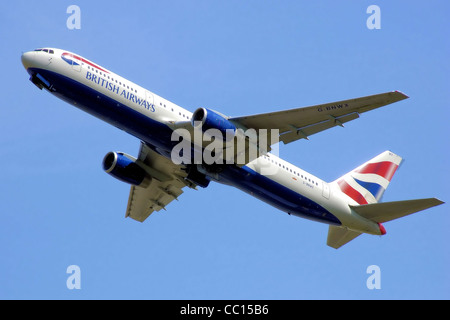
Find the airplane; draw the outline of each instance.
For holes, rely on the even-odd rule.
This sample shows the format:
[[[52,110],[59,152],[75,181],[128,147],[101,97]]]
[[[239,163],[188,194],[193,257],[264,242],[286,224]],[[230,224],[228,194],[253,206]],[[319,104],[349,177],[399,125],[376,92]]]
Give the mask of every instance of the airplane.
[[[409,98],[403,92],[394,91],[358,98],[306,107],[238,117],[230,117],[209,108],[199,108],[192,113],[103,67],[73,52],[48,47],[22,53],[21,60],[33,84],[72,105],[138,138],[141,142],[137,158],[122,152],[109,152],[103,159],[103,170],[116,178],[131,185],[125,216],[143,223],[154,211],[166,210],[167,205],[181,196],[184,188],[206,188],[211,181],[233,186],[259,199],[288,214],[328,224],[327,246],[337,249],[362,234],[386,235],[384,223],[445,203],[437,198],[430,198],[390,202],[381,202],[381,198],[402,161],[401,157],[388,150],[376,156],[332,182],[326,182],[278,157],[273,151],[277,142],[281,141],[286,144],[309,137],[320,132],[356,119],[363,113]],[[216,145],[209,155],[218,161],[217,154],[225,161],[208,162],[197,155],[208,150],[208,141]],[[201,139],[188,137],[197,131],[205,134]],[[206,133],[211,130],[217,135],[207,140]],[[188,132],[174,137],[174,132]]]

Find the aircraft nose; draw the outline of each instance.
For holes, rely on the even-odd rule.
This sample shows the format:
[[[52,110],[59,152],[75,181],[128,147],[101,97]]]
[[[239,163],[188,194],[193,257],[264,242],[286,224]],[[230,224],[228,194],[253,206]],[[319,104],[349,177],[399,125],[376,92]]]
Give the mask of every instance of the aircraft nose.
[[[29,51],[22,54],[21,59],[23,66],[27,69],[31,67],[33,63],[34,53],[33,51]]]

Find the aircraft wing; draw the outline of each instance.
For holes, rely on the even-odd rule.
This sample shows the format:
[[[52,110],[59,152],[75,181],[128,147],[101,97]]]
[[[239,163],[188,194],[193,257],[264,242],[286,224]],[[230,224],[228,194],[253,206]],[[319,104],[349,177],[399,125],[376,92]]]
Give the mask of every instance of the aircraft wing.
[[[318,105],[275,112],[239,117],[229,118],[228,120],[246,128],[261,129],[278,129],[280,135],[279,140],[286,144],[301,139],[305,139],[314,134],[338,125],[341,126],[346,122],[359,118],[359,114],[402,100],[409,97],[398,91],[394,91],[385,93],[347,100]]]
[[[146,188],[135,186],[131,186],[126,212],[126,216],[138,221],[142,222],[151,214],[155,211],[159,211],[165,208],[168,204],[174,200],[178,200],[178,198],[183,192],[183,188],[187,186],[192,188],[196,186],[190,182],[185,180],[186,174],[180,166],[176,165],[170,160],[158,154],[142,142],[137,161],[143,162],[148,172],[152,177],[151,183]]]

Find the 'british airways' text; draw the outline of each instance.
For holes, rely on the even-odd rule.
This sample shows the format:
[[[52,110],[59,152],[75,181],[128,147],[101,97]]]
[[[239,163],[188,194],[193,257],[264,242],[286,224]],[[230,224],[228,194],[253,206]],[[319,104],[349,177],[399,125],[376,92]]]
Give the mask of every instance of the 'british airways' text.
[[[86,73],[86,79],[91,81],[107,89],[112,92],[116,93],[116,94],[125,98],[126,99],[143,107],[150,111],[155,112],[155,108],[153,104],[135,94],[134,94],[107,80],[89,72]]]

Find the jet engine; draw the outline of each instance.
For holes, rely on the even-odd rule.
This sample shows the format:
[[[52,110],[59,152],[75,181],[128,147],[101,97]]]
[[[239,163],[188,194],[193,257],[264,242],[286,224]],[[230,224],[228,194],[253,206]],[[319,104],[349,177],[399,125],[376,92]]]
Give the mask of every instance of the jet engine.
[[[119,180],[135,186],[146,187],[150,184],[151,178],[143,167],[136,163],[136,159],[129,155],[119,152],[110,152],[105,155],[103,162],[103,167],[104,171]]]
[[[209,129],[218,129],[222,134],[225,140],[227,130],[230,131],[230,130],[234,133],[236,130],[236,126],[232,122],[228,121],[227,117],[216,112],[212,110],[204,108],[199,108],[193,113],[192,120],[192,125],[197,128],[197,127],[201,126],[201,130],[204,132]]]

